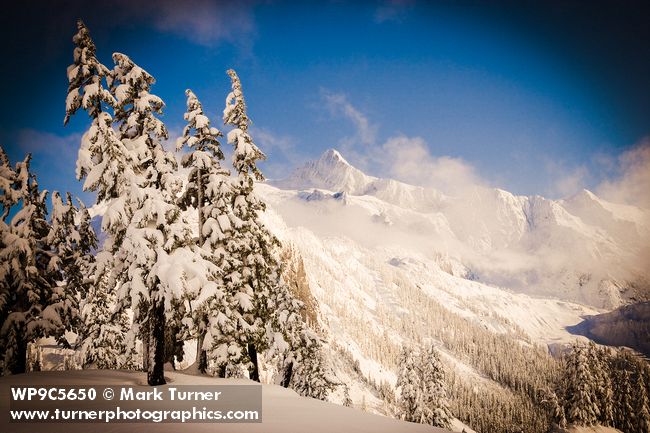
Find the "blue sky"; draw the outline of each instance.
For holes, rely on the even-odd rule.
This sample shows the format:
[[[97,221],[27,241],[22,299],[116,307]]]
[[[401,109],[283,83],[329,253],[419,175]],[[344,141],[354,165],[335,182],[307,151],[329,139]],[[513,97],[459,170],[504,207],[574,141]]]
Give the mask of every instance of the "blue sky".
[[[164,1],[156,3],[120,0],[109,2],[27,2],[0,18],[0,27],[4,37],[0,118],[0,141],[14,162],[28,152],[34,153],[34,166],[45,189],[69,190],[93,202],[73,177],[78,139],[90,122],[82,112],[65,129],[62,124],[67,83],[64,70],[71,61],[76,18],[82,18],[89,27],[101,61],[111,68],[111,53],[123,52],[158,79],[153,90],[168,104],[163,119],[174,135],[182,129],[186,87],[192,88],[217,126],[230,85],[225,70],[233,66],[239,73],[254,124],[254,138],[269,157],[264,166],[267,177],[281,177],[293,167],[336,146],[350,162],[369,173],[446,189],[455,184],[481,183],[518,193],[565,197],[584,187],[595,190],[623,182],[632,166],[637,188],[644,188],[650,118],[650,34],[643,17],[648,18],[648,3],[637,2],[566,2],[523,5],[519,2],[252,2]],[[409,158],[422,162],[423,173],[413,174]]]

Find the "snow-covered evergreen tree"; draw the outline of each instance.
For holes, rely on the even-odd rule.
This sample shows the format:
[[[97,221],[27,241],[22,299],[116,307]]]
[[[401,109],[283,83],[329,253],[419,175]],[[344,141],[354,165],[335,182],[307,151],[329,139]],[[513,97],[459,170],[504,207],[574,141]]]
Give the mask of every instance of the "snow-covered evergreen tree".
[[[67,193],[65,203],[59,193],[55,191],[52,195],[51,220],[50,228],[46,241],[53,254],[48,265],[48,271],[52,272],[58,284],[53,290],[53,297],[52,302],[62,319],[62,331],[59,343],[67,347],[68,343],[64,336],[64,331],[80,332],[80,323],[79,302],[86,297],[87,289],[94,283],[93,279],[88,277],[94,270],[94,256],[90,253],[96,246],[97,240],[94,232],[90,224],[90,214],[80,201],[79,208],[74,206],[71,195]]]
[[[226,252],[224,248],[226,239],[231,234],[233,217],[231,209],[232,193],[229,171],[221,166],[224,156],[220,146],[219,139],[222,135],[218,129],[210,126],[210,121],[204,113],[201,103],[189,88],[186,92],[187,98],[187,111],[183,118],[188,122],[176,144],[177,151],[187,146],[188,150],[182,159],[182,166],[189,169],[188,181],[180,202],[183,209],[191,207],[197,209],[198,219],[198,245],[202,254],[209,260],[221,269]],[[221,274],[210,275],[211,284],[201,287],[195,298],[190,299],[196,328],[197,350],[197,369],[202,373],[206,372],[208,365],[207,349],[214,346],[214,353],[227,353],[227,336],[235,326],[228,307],[232,303],[225,300],[224,290],[214,290],[222,285]],[[213,359],[219,376],[223,377],[225,373],[225,366],[229,360],[227,354]],[[210,338],[206,341],[206,335],[210,326]],[[223,344],[223,350],[219,349],[219,344]]]
[[[11,184],[7,183],[2,187],[21,195],[3,201],[3,206],[13,202],[21,206],[8,222],[7,219],[10,212],[4,212],[0,234],[0,345],[4,351],[0,364],[0,370],[3,374],[12,373],[24,373],[26,369],[28,343],[45,336],[62,337],[64,326],[58,307],[58,293],[55,287],[57,276],[48,265],[57,259],[47,242],[50,226],[46,218],[47,214],[46,202],[47,192],[40,192],[35,175],[30,172],[31,155],[27,155],[24,161],[17,164]],[[4,176],[11,178],[11,173],[4,167]]]
[[[427,424],[443,428],[450,428],[452,416],[448,406],[447,396],[443,366],[438,353],[434,346],[429,346],[422,354],[420,361],[422,376],[422,389],[419,395],[418,411],[420,412],[420,423]]]
[[[346,407],[352,407],[353,403],[350,397],[349,391],[349,387],[348,386],[344,384],[344,389],[343,406]]]
[[[73,42],[76,46],[73,53],[74,62],[68,67],[67,74],[69,82],[68,93],[66,100],[66,115],[63,124],[67,124],[70,118],[80,108],[86,110],[91,118],[96,119],[102,111],[102,103],[113,105],[114,99],[108,90],[102,86],[102,79],[109,74],[109,69],[99,62],[96,57],[96,48],[87,28],[80,19],[77,23],[78,31],[73,38]]]
[[[629,371],[624,369],[618,371],[616,376],[617,400],[614,413],[614,427],[624,432],[634,432],[634,402],[635,398],[631,384],[632,377]]]
[[[250,121],[247,114],[240,81],[235,71],[229,69],[228,74],[231,79],[232,89],[227,98],[223,116],[224,124],[234,126],[227,136],[228,143],[234,146],[232,161],[237,175],[232,183],[233,190],[232,209],[234,216],[234,226],[233,235],[227,239],[225,250],[227,254],[224,264],[224,279],[226,290],[233,300],[232,311],[242,318],[234,331],[236,345],[231,345],[226,349],[231,362],[249,364],[249,375],[251,379],[259,381],[257,354],[267,346],[265,324],[268,319],[267,301],[270,290],[279,284],[280,270],[277,254],[279,243],[259,220],[259,214],[265,210],[265,205],[253,192],[254,182],[265,180],[256,163],[266,157],[254,143],[248,131]]]
[[[116,301],[114,291],[107,287],[109,280],[108,274],[104,273],[90,289],[86,298],[81,306],[81,317],[84,324],[82,333],[81,354],[83,368],[114,369],[130,369],[135,368],[137,364],[133,347],[129,347],[126,336],[130,327],[130,320],[125,311],[114,311]]]
[[[28,184],[23,180],[18,180],[18,175],[11,165],[8,157],[3,147],[0,145],[0,220],[0,224],[4,224],[4,221],[7,219],[10,209],[19,202],[20,198],[25,194],[25,190],[21,186]]]
[[[148,383],[152,385],[164,384],[163,367],[165,360],[165,340],[179,340],[179,335],[166,335],[166,325],[171,330],[179,330],[183,328],[182,319],[175,312],[173,307],[183,300],[191,288],[207,280],[205,276],[217,271],[209,262],[201,259],[193,242],[189,225],[176,204],[183,183],[176,175],[177,166],[173,154],[164,150],[160,141],[168,137],[166,126],[155,116],[161,114],[165,103],[158,97],[150,93],[150,88],[156,80],[124,54],[116,53],[112,56],[116,65],[108,81],[117,100],[115,118],[118,123],[119,138],[132,156],[132,177],[126,181],[130,188],[126,195],[128,224],[116,234],[121,238],[114,255],[122,265],[113,267],[120,276],[117,295],[120,308],[131,307],[134,312],[134,328],[137,333],[141,324],[146,324],[146,334],[142,334],[148,350],[147,359]]]
[[[645,375],[643,369],[640,369],[636,375],[633,387],[634,397],[635,397],[633,407],[635,433],[650,433],[650,405]]]
[[[419,394],[422,388],[422,376],[418,360],[419,354],[414,352],[410,347],[403,347],[399,357],[396,387],[399,391],[398,403],[400,408],[400,415],[401,419],[411,422],[420,422],[418,402]]]
[[[587,356],[592,377],[595,397],[598,407],[598,423],[607,426],[611,426],[613,422],[613,410],[614,400],[612,384],[610,375],[609,356],[606,348],[598,348],[593,342],[589,342],[587,349]]]
[[[321,339],[307,327],[300,313],[303,304],[295,298],[281,276],[282,272],[279,258],[280,244],[259,219],[266,206],[254,193],[254,182],[265,180],[256,163],[266,157],[253,142],[248,130],[250,124],[239,78],[233,70],[228,70],[233,88],[226,100],[223,119],[225,124],[234,126],[227,136],[228,142],[234,146],[232,160],[237,176],[232,182],[231,201],[233,231],[231,236],[226,239],[223,266],[226,291],[228,317],[234,317],[236,327],[219,331],[227,339],[212,351],[213,355],[223,356],[227,355],[231,363],[249,363],[249,376],[254,380],[258,380],[257,353],[268,348],[266,355],[268,359],[279,359],[283,386],[290,386],[302,395],[324,399],[334,385],[328,374],[328,369],[323,356]],[[226,344],[233,335],[236,346]]]
[[[323,344],[320,338],[302,322],[298,312],[290,313],[286,309],[279,313],[287,327],[272,326],[269,331],[274,333],[275,338],[271,338],[270,353],[279,352],[279,364],[282,377],[281,386],[290,387],[303,396],[325,400],[336,384],[331,377],[330,367],[324,355]],[[283,329],[280,333],[272,331],[272,329]],[[288,320],[296,319],[295,323],[289,323]],[[293,319],[287,319],[289,315],[294,315]],[[284,346],[286,340],[288,344]]]
[[[571,423],[586,426],[590,426],[597,423],[599,412],[597,397],[594,383],[595,383],[588,356],[588,350],[584,345],[578,344],[574,344],[571,352],[567,358],[565,382],[566,380],[566,408],[567,420]]]
[[[399,391],[398,403],[402,419],[412,422],[422,423],[449,429],[452,416],[448,405],[443,366],[435,346],[429,346],[425,350],[417,351],[407,347],[403,347],[398,362],[399,367],[396,386]]]
[[[558,429],[565,429],[567,425],[566,417],[565,415],[564,406],[561,399],[556,392],[549,390],[545,390],[544,395],[542,402],[549,410],[553,420],[555,424]]]

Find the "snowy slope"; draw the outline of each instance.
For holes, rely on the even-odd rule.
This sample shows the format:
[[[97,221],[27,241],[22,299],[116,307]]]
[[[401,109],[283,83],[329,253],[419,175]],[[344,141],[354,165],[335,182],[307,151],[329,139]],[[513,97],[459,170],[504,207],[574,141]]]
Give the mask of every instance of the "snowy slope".
[[[17,424],[8,422],[9,410],[8,406],[10,386],[23,385],[49,386],[66,385],[141,385],[146,383],[146,373],[134,372],[98,370],[82,370],[61,372],[42,372],[4,377],[0,378],[0,431],[9,433],[41,431],[56,432],[86,432],[90,430],[97,432],[201,432],[231,432],[300,433],[304,432],[329,433],[333,431],[367,433],[384,432],[428,432],[433,433],[446,431],[421,424],[408,423],[313,399],[300,397],[292,391],[275,385],[264,385],[262,392],[262,423],[225,424],[221,423],[197,423],[180,425],[176,423],[159,424],[153,423],[130,424],[124,423],[100,424],[39,424],[36,430],[34,424]],[[243,379],[218,379],[172,372],[166,372],[167,384],[186,385],[254,385],[251,381]],[[123,403],[122,407],[128,409],[128,403]]]
[[[335,150],[328,150],[316,161],[310,162],[295,170],[288,178],[269,183],[284,192],[277,192],[264,185],[260,191],[281,207],[280,212],[290,227],[299,223],[302,216],[311,219],[309,212],[317,212],[318,227],[313,228],[321,233],[343,228],[335,220],[351,218],[352,222],[362,226],[347,229],[359,232],[356,237],[370,233],[367,237],[374,238],[377,234],[373,224],[366,224],[364,212],[372,215],[372,223],[382,223],[391,228],[380,234],[403,244],[409,239],[408,249],[418,249],[450,256],[456,267],[464,267],[473,277],[490,285],[502,286],[518,292],[552,297],[610,309],[628,303],[650,299],[650,285],[648,275],[650,267],[650,214],[647,210],[609,203],[585,190],[566,200],[554,201],[538,196],[516,196],[504,190],[479,187],[461,197],[449,197],[435,190],[409,185],[393,180],[369,176],[352,166]],[[299,216],[288,214],[287,209],[293,206]],[[337,201],[349,208],[333,206]]]
[[[573,426],[568,429],[568,433],[621,433],[621,431],[611,427],[599,426],[586,427],[582,426]]]
[[[574,333],[586,336],[598,343],[615,346],[626,346],[634,349],[650,358],[650,301],[636,304],[622,307],[607,313],[586,317],[584,321],[569,329]]]
[[[368,332],[383,332],[390,320],[409,315],[411,306],[404,296],[405,286],[422,291],[451,311],[462,317],[470,317],[497,333],[522,328],[535,342],[548,343],[569,341],[574,338],[565,330],[565,326],[579,324],[583,315],[598,314],[599,310],[579,304],[556,299],[531,296],[471,280],[467,269],[455,259],[435,249],[436,243],[420,239],[408,227],[432,224],[424,216],[404,209],[392,207],[371,196],[357,197],[349,195],[347,205],[330,195],[320,201],[305,201],[300,192],[282,190],[266,185],[258,185],[258,191],[269,205],[267,223],[283,242],[295,245],[303,257],[311,289],[336,341],[359,341]],[[400,329],[393,329],[395,342],[400,343]],[[381,212],[394,223],[388,223],[376,216]],[[342,323],[351,320],[356,316],[360,317],[360,323]],[[395,379],[386,374],[379,374],[377,378]]]

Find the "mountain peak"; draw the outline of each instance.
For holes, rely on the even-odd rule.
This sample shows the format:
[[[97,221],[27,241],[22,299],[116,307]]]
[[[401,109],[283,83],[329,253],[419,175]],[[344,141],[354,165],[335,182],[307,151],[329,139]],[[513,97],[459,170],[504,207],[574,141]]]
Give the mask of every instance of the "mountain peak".
[[[335,165],[342,164],[347,166],[352,167],[350,163],[343,157],[339,151],[333,148],[329,148],[319,157],[318,163],[325,165]]]
[[[351,194],[362,194],[365,190],[368,184],[376,179],[368,176],[347,162],[340,152],[335,149],[330,148],[323,153],[318,160],[308,162],[294,171],[289,178],[274,182],[274,185],[283,188],[297,189],[316,188],[326,189],[337,192],[344,191]]]
[[[583,189],[574,195],[574,198],[584,199],[593,200],[599,200],[599,199],[595,194],[588,190],[583,188]]]

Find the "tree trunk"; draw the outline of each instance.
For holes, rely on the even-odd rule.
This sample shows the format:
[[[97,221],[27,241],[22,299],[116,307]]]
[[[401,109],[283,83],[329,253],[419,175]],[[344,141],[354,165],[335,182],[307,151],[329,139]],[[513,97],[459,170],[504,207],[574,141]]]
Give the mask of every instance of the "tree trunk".
[[[202,348],[205,338],[205,328],[203,320],[200,325],[198,330],[197,343],[197,349],[196,362],[198,371],[202,373],[206,373],[207,369],[207,352]]]
[[[293,372],[293,362],[289,362],[284,371],[283,377],[280,384],[284,387],[287,388],[289,386]]]
[[[145,322],[140,332],[142,340],[142,367],[144,371],[148,371],[149,365],[149,328],[148,323],[150,322]]]
[[[22,335],[17,338],[14,356],[13,362],[9,369],[12,374],[21,374],[26,372],[27,360],[27,341],[25,341]]]
[[[203,204],[204,190],[202,175],[202,169],[197,169],[197,195],[198,227],[198,245],[200,249],[204,243],[204,238],[202,230],[204,223]],[[199,327],[199,334],[197,338],[197,353],[196,360],[198,371],[205,373],[207,369],[207,352],[202,348],[205,336],[205,327]]]
[[[251,361],[252,365],[249,370],[249,378],[254,381],[260,382],[259,375],[258,361],[257,356],[257,352],[254,344],[248,342],[247,348],[249,357]]]
[[[147,374],[147,381],[150,386],[165,385],[164,370],[165,348],[165,321],[164,300],[158,299],[153,301],[149,321],[149,349],[150,353]]]
[[[202,231],[204,215],[203,214],[203,197],[204,195],[202,179],[202,170],[198,168],[197,173],[197,195],[198,225],[199,247],[203,247],[204,239]]]

